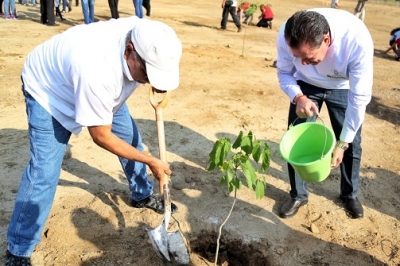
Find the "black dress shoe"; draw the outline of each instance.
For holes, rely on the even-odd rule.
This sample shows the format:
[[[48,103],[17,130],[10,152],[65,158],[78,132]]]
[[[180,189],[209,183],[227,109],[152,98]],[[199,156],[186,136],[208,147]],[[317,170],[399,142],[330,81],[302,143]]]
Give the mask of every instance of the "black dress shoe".
[[[308,203],[308,200],[295,200],[291,198],[289,200],[284,203],[281,207],[279,212],[279,216],[282,218],[288,218],[293,216],[297,213],[299,208],[304,205]]]
[[[357,197],[354,199],[350,198],[346,198],[341,196],[342,201],[345,202],[346,206],[346,209],[349,214],[353,219],[362,218],[364,215],[363,208]]]

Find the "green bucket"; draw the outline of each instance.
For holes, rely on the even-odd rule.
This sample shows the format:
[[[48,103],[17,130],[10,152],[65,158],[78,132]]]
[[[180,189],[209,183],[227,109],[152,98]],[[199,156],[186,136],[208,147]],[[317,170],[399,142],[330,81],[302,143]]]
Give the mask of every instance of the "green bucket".
[[[295,170],[304,181],[311,182],[320,182],[327,178],[331,170],[331,155],[333,151],[335,143],[335,137],[331,129],[327,128],[325,125],[314,122],[305,122],[289,128],[282,138],[279,146],[281,155]]]

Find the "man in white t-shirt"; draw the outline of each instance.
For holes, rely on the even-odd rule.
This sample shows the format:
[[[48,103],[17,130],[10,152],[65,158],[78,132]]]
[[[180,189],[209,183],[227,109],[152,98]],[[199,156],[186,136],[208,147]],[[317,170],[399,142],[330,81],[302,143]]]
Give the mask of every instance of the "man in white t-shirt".
[[[364,120],[366,108],[371,99],[373,78],[373,64],[374,50],[372,38],[364,23],[347,11],[329,8],[322,8],[296,12],[280,29],[277,42],[278,51],[277,64],[279,82],[281,88],[289,98],[290,102],[288,125],[302,123],[308,121],[315,121],[323,104],[327,106],[332,127],[337,140],[333,153],[331,164],[331,168],[340,167],[341,174],[340,197],[344,202],[348,213],[353,218],[363,218],[363,208],[357,197],[361,155],[361,127]],[[280,217],[287,218],[295,215],[300,207],[308,203],[308,194],[307,183],[301,179],[289,163],[288,168],[291,188],[289,200],[283,204],[279,212]]]
[[[138,208],[149,208],[159,213],[164,213],[164,204],[161,198],[153,194],[153,183],[147,179],[146,166],[148,166],[161,187],[166,183],[165,175],[172,175],[168,164],[144,152],[141,136],[125,102],[140,84],[149,83],[159,92],[173,90],[179,86],[179,65],[183,46],[172,28],[161,22],[131,17],[73,27],[38,46],[28,55],[22,71],[23,92],[25,99],[28,119],[30,143],[30,160],[23,174],[7,234],[8,241],[6,265],[30,265],[30,257],[36,245],[40,242],[42,231],[52,205],[60,174],[64,154],[71,134],[78,134],[86,126],[94,142],[101,147],[118,156],[129,184],[132,206]],[[172,212],[177,210],[176,204],[172,204]]]
[[[237,0],[223,0],[221,6],[223,10],[222,13],[221,27],[220,30],[226,30],[226,27],[228,19],[228,14],[230,13],[235,25],[238,29],[238,32],[241,32],[242,27],[241,26],[241,22],[237,14]]]

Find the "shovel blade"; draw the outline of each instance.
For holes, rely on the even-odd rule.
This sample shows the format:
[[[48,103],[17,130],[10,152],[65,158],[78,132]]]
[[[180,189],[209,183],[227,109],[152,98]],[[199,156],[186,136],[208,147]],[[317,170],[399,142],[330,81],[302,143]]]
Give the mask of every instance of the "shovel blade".
[[[186,245],[180,232],[178,231],[174,231],[176,232],[168,232],[167,234],[168,246],[168,252],[172,262],[173,262],[173,265],[189,265],[190,258],[188,250]]]
[[[157,228],[148,231],[148,234],[152,244],[157,254],[164,262],[169,261],[171,261],[168,250],[168,234],[166,230],[165,229],[164,223],[162,223]]]

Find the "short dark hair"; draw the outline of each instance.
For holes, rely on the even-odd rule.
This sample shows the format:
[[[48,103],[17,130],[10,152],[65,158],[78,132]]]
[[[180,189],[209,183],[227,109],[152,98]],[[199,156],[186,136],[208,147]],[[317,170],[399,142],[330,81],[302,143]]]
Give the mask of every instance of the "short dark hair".
[[[314,11],[299,11],[290,17],[286,23],[284,33],[285,39],[288,44],[291,48],[298,49],[301,45],[306,44],[310,46],[310,48],[318,48],[321,44],[323,40],[323,36],[329,32],[330,28],[328,23],[325,17],[319,13]]]

